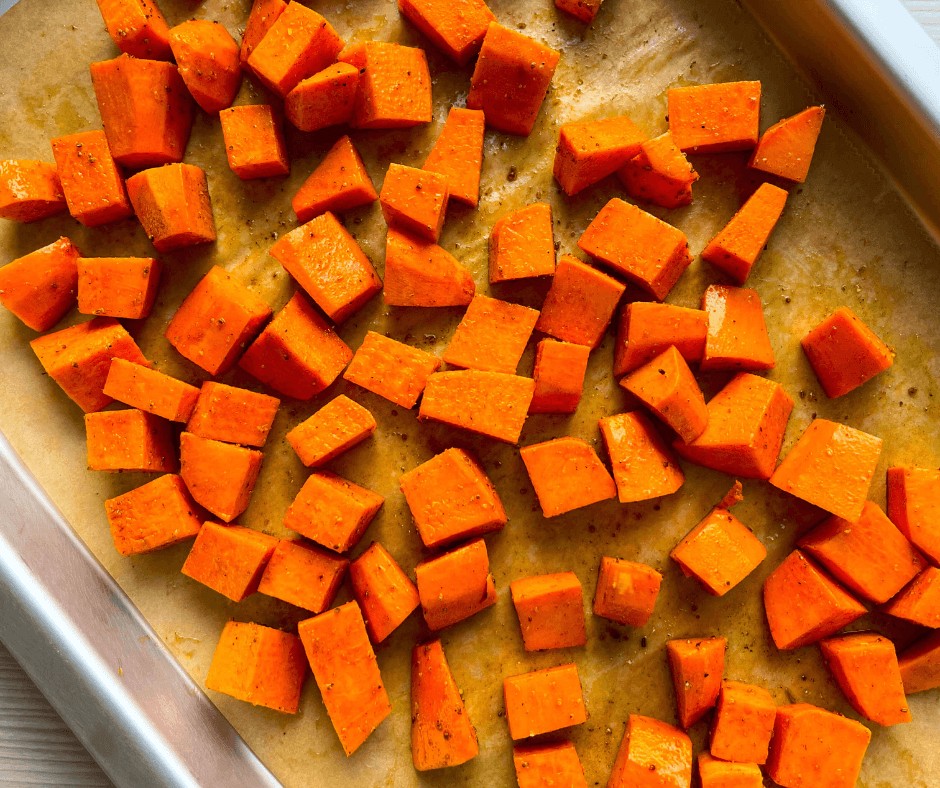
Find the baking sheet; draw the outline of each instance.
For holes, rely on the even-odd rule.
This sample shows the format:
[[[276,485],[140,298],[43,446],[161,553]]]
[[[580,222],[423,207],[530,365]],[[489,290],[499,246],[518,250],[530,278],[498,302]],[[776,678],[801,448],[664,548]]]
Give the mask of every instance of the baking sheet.
[[[338,392],[347,393],[374,411],[380,426],[375,438],[333,463],[335,471],[386,496],[386,503],[358,549],[378,539],[410,570],[421,557],[420,542],[396,483],[399,475],[451,444],[475,450],[498,488],[511,522],[487,542],[500,599],[495,607],[443,633],[444,647],[480,737],[481,755],[465,767],[417,776],[409,762],[409,648],[423,632],[415,615],[376,652],[395,710],[357,754],[345,760],[311,679],[296,718],[249,706],[213,692],[210,696],[266,764],[288,785],[512,785],[510,741],[502,718],[501,677],[571,660],[579,663],[590,720],[572,732],[590,782],[606,780],[629,712],[674,720],[672,692],[662,645],[672,637],[722,634],[729,639],[727,676],[766,685],[780,703],[804,699],[855,716],[827,677],[815,648],[779,655],[769,641],[760,600],[760,583],[819,514],[758,482],[745,483],[746,501],[735,511],[766,543],[770,556],[752,576],[721,600],[710,598],[673,566],[666,553],[727,490],[728,477],[687,465],[687,485],[671,499],[625,506],[609,502],[548,521],[542,518],[516,449],[416,421],[414,414],[341,382],[310,403],[285,403],[272,432],[252,505],[240,523],[283,536],[282,515],[307,474],[284,441],[285,432]],[[940,349],[934,305],[940,302],[940,253],[886,179],[830,114],[808,182],[797,189],[749,284],[761,292],[778,364],[769,376],[784,383],[796,402],[785,451],[815,414],[849,423],[886,439],[880,471],[892,464],[939,465]],[[625,111],[652,135],[664,130],[665,92],[672,85],[736,79],[763,80],[763,127],[817,100],[733,0],[608,0],[589,30],[557,13],[547,0],[492,1],[497,17],[564,51],[538,125],[526,140],[487,133],[480,209],[451,211],[441,242],[474,272],[479,290],[538,307],[547,285],[507,285],[490,291],[486,283],[488,229],[501,213],[541,198],[554,204],[559,252],[576,252],[577,237],[599,208],[620,190],[609,181],[571,200],[560,197],[550,175],[558,124]],[[179,574],[187,545],[130,560],[116,555],[101,502],[146,481],[148,476],[87,473],[81,413],[43,373],[27,345],[33,334],[4,311],[0,316],[0,369],[4,370],[0,428],[78,532],[198,683],[203,684],[219,631],[230,617],[288,628],[305,614],[262,596],[236,606]],[[205,377],[168,346],[161,333],[180,301],[212,264],[221,264],[279,308],[291,294],[289,278],[267,252],[275,236],[295,226],[289,199],[340,132],[288,135],[293,167],[290,178],[242,183],[227,169],[218,124],[198,116],[186,159],[208,170],[219,243],[166,256],[167,272],[152,318],[130,329],[158,368],[196,383]],[[48,137],[99,126],[86,63],[115,54],[94,5],[25,0],[0,19],[1,155],[51,159]],[[666,575],[655,617],[645,629],[621,628],[589,615],[587,647],[536,655],[524,654],[507,587],[511,578],[571,569],[582,579],[588,609],[601,554],[649,562]],[[899,353],[893,370],[839,401],[826,401],[799,349],[798,339],[832,307],[847,304]],[[910,698],[915,724],[875,732],[861,785],[940,785],[933,743],[940,720],[934,692]],[[687,233],[697,253],[758,183],[746,172],[743,155],[696,157],[700,174],[693,207],[662,214]],[[435,124],[412,131],[353,134],[378,189],[389,160],[420,166],[451,104],[464,102],[468,77],[427,47],[434,82]],[[87,255],[147,255],[151,247],[133,221],[91,232],[62,217],[25,227],[0,222],[0,264],[68,234]],[[627,401],[610,378],[610,336],[592,358],[581,407],[574,417],[532,416],[523,433],[523,444],[571,433],[599,445],[596,418],[625,409]],[[370,327],[440,353],[461,316],[459,310],[394,310],[376,298],[340,330],[354,348]],[[387,0],[313,4],[347,37],[425,45]],[[161,2],[172,25],[193,15],[220,20],[235,34],[247,15],[248,2]],[[385,229],[377,206],[346,214],[346,222],[381,272]],[[718,278],[708,264],[696,260],[669,300],[694,307],[704,287]],[[246,81],[239,102],[263,102],[262,94]],[[871,496],[884,504],[883,476],[879,472]],[[879,619],[897,637],[908,640],[914,633]],[[524,375],[531,371],[531,350],[519,366]],[[228,381],[256,387],[236,371]],[[717,376],[705,382],[711,392],[724,381]]]

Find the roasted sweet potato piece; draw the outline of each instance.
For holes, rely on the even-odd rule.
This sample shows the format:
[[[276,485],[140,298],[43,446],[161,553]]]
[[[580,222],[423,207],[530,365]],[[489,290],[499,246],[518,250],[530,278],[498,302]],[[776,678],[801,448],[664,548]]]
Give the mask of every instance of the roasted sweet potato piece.
[[[238,44],[221,24],[205,19],[192,19],[179,24],[170,30],[169,38],[170,46],[179,69],[179,73],[197,104],[207,113],[214,113],[231,106],[241,84],[242,76]]]
[[[825,114],[825,107],[816,106],[779,121],[764,132],[759,141],[750,160],[749,167],[799,183],[805,182],[809,170]]]
[[[203,438],[188,432],[183,432],[180,439],[180,474],[194,500],[226,523],[230,522],[244,512],[248,505],[261,467],[263,454],[259,451]]]
[[[258,585],[266,565],[279,541],[277,538],[249,528],[206,522],[202,527],[181,570],[183,574],[236,602],[242,601],[258,590]]]
[[[625,731],[608,784],[608,788],[655,788],[687,788],[691,783],[692,757],[692,742],[686,734],[670,725],[649,717],[631,714],[628,719]]]
[[[110,37],[122,52],[137,58],[157,60],[168,60],[172,57],[169,44],[169,28],[159,8],[153,0],[97,0],[97,4]]]
[[[510,583],[512,599],[520,625],[525,651],[532,651],[583,646],[587,641],[581,583],[572,571],[547,575],[533,576],[515,580]]]
[[[484,0],[398,0],[398,7],[403,16],[438,48],[459,65],[466,65],[479,49],[490,23],[496,19]]]
[[[554,517],[616,496],[617,490],[614,481],[592,447],[583,440],[572,437],[564,437],[523,447],[520,453],[542,510],[544,517]]]
[[[355,597],[363,611],[366,627],[372,640],[376,643],[384,641],[398,626],[402,624],[419,605],[420,601],[417,588],[390,554],[377,542],[373,542],[350,566],[350,579]]]
[[[77,290],[77,262],[82,254],[69,238],[62,237],[48,245],[4,265],[0,270],[0,303],[30,328],[39,332],[47,331],[55,325],[75,303]]]
[[[383,296],[386,303],[391,306],[422,307],[467,306],[473,299],[476,287],[471,272],[447,251],[438,245],[413,235],[389,229],[386,244],[385,275]]]
[[[188,164],[169,164],[139,172],[127,181],[128,194],[136,215],[155,248],[161,252],[172,251],[183,247],[216,241],[216,231],[205,172],[197,166]]]
[[[716,704],[722,685],[727,641],[723,637],[670,640],[665,644],[675,691],[679,721],[683,728],[688,729],[697,723]]]
[[[136,409],[119,410],[89,413],[85,415],[88,466],[90,470],[105,471],[177,472],[177,459],[169,424],[162,419]]]
[[[506,715],[511,737],[515,741],[581,724],[586,721],[587,717],[577,665],[571,663],[556,667],[548,668],[505,678],[503,684]]]
[[[123,219],[132,215],[133,211],[126,192],[123,179],[112,156],[105,133],[101,131],[91,131],[53,138],[51,144],[62,189],[72,216],[83,225],[93,227]]]
[[[551,206],[547,203],[535,203],[513,211],[501,217],[492,228],[489,246],[489,281],[494,283],[539,276],[548,276],[555,273],[555,252]]]
[[[405,128],[427,123],[432,120],[431,81],[425,53],[422,49],[391,43],[370,41],[346,47],[339,55],[339,60],[350,64],[359,70],[360,78],[355,108],[351,122],[352,127],[362,129]]]
[[[121,555],[128,556],[140,554],[170,546],[194,536],[201,530],[202,522],[181,478],[177,475],[167,474],[117,497],[105,501],[105,509],[115,547]]]
[[[222,110],[219,115],[229,167],[240,178],[244,180],[287,175],[290,169],[281,129],[269,104],[234,106]]]
[[[595,120],[567,123],[561,126],[554,162],[553,174],[566,195],[572,196],[619,170],[638,153],[646,135],[629,117],[624,115]]]
[[[476,207],[479,201],[480,182],[482,163],[485,119],[481,111],[452,106],[439,136],[424,163],[422,169],[439,174],[447,181],[449,198]]]
[[[760,81],[742,81],[673,88],[667,92],[669,129],[677,146],[683,151],[698,153],[711,153],[750,149],[758,143],[761,90]]]
[[[292,207],[299,222],[307,222],[325,212],[342,212],[367,205],[379,199],[368,173],[354,145],[348,136],[343,136],[333,146],[297,192],[292,201]]]
[[[0,160],[0,218],[23,223],[33,222],[65,212],[68,207],[56,166],[45,162],[33,160]]]
[[[347,123],[351,118],[355,109],[360,77],[359,70],[353,65],[346,63],[335,63],[298,83],[285,97],[285,113],[288,119],[294,126],[302,131],[312,132],[332,126]]]
[[[142,319],[149,316],[156,296],[162,270],[162,264],[155,258],[79,258],[78,263],[78,311],[84,314],[132,319]]]

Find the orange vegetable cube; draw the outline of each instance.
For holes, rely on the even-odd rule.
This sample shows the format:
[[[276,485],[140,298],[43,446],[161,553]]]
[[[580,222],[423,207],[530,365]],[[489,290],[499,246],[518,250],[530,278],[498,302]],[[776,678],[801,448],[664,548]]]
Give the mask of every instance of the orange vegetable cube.
[[[203,385],[194,410],[187,424],[187,431],[200,437],[255,447],[264,446],[280,404],[279,399],[263,394],[207,380]]]
[[[770,743],[773,733],[776,714],[776,704],[769,692],[761,687],[736,681],[724,680],[721,685],[710,742],[710,752],[712,756],[726,761],[763,764],[767,761]]]
[[[180,457],[181,475],[193,499],[207,510],[228,524],[246,510],[261,467],[263,455],[258,451],[200,437],[188,432],[183,432],[180,439]]]
[[[513,759],[517,782],[520,788],[542,788],[555,785],[573,788],[587,788],[583,767],[574,745],[570,741],[537,745],[518,745],[513,747]]]
[[[301,400],[309,399],[332,384],[352,358],[352,352],[301,293],[296,293],[247,350],[238,364],[241,368],[280,393]]]
[[[202,526],[202,522],[181,478],[177,475],[167,474],[129,492],[105,501],[105,509],[115,547],[121,555],[128,556],[146,553],[176,544],[198,534]]]
[[[940,628],[940,569],[929,565],[903,590],[883,608],[886,613],[900,619],[929,628]]]
[[[202,527],[181,570],[183,574],[236,602],[240,602],[256,592],[266,565],[279,541],[277,538],[249,528],[206,522]]]
[[[229,621],[224,627],[206,679],[207,688],[252,704],[295,715],[299,706],[302,688],[307,672],[301,640],[297,636],[253,623]]]
[[[485,120],[482,111],[452,107],[439,136],[421,169],[441,175],[447,182],[449,198],[476,207],[479,201],[480,182],[482,163]],[[482,2],[482,0],[470,0],[470,2]]]
[[[120,318],[141,319],[149,316],[155,299],[162,270],[160,262],[153,258],[81,258],[77,261],[78,275],[77,289],[78,297],[78,312],[96,316],[103,315]]]
[[[534,203],[505,215],[494,224],[491,232],[489,246],[489,282],[496,283],[539,276],[549,276],[555,273],[556,268],[551,206],[547,203]]]
[[[294,126],[302,131],[312,132],[332,126],[347,123],[351,118],[355,109],[360,77],[359,69],[347,63],[335,63],[298,83],[286,96],[284,108],[287,118]]]
[[[200,393],[199,389],[148,367],[120,358],[113,358],[103,390],[104,394],[131,407],[153,414],[167,420],[184,423],[188,421]]]
[[[585,23],[590,24],[600,9],[603,0],[555,0],[555,7],[573,16],[580,21]]]
[[[150,363],[144,356],[132,338],[119,322],[111,318],[95,318],[89,321],[35,339],[29,343],[46,372],[85,413],[103,410],[113,399],[103,392],[112,359],[120,358],[149,367]]]
[[[125,188],[123,179],[111,154],[104,131],[90,131],[71,135],[53,138],[51,144],[59,178],[71,215],[83,225],[93,227],[129,217],[133,213]]]
[[[637,154],[647,135],[628,117],[624,115],[596,120],[567,123],[561,126],[552,173],[566,195],[571,196],[615,173]]]
[[[168,422],[138,410],[123,410],[89,413],[85,415],[88,466],[89,470],[106,471],[172,472],[177,471],[177,461],[171,433]]]
[[[833,634],[865,614],[865,608],[799,550],[794,550],[766,579],[763,590],[765,611],[773,640],[778,649],[787,650],[809,645]]]
[[[805,182],[809,170],[825,114],[825,107],[816,106],[779,121],[765,131],[758,142],[748,165],[752,168],[799,183]]]
[[[658,301],[663,301],[692,260],[686,236],[683,232],[648,213],[618,198],[614,198],[604,206],[580,237],[578,244],[581,249],[654,296]]]
[[[265,104],[230,107],[221,111],[219,116],[228,163],[231,170],[242,180],[288,175],[290,167],[279,122],[275,118],[271,106]]]
[[[466,65],[479,49],[490,23],[496,19],[484,0],[397,0],[400,13],[438,48],[459,65]]]
[[[620,502],[625,503],[647,500],[671,494],[677,491],[684,482],[684,476],[677,459],[649,420],[643,413],[636,411],[601,418],[599,424],[611,464]]]
[[[346,552],[356,545],[383,504],[385,499],[380,495],[327,471],[319,471],[311,474],[287,510],[284,521],[286,527],[338,553]]]
[[[513,603],[519,620],[525,651],[532,651],[583,646],[587,641],[581,584],[573,571],[549,575],[534,576],[512,581],[510,587]]]
[[[0,218],[25,223],[32,222],[65,212],[68,207],[56,166],[45,162],[32,160],[0,160]]]
[[[700,177],[681,150],[676,146],[671,134],[667,131],[662,135],[642,142],[638,153],[618,170],[618,177],[630,196],[667,208],[674,208],[692,204],[692,186]]]
[[[527,136],[532,130],[560,57],[560,52],[514,30],[492,21],[486,31],[472,77],[466,103],[468,109],[483,110],[487,125],[496,130],[518,135]]]
[[[679,721],[683,728],[688,729],[698,722],[716,704],[722,684],[727,642],[724,637],[671,640],[665,644],[675,691]]]
[[[621,624],[639,627],[645,626],[652,614],[662,581],[662,575],[653,568],[643,564],[606,556],[601,559],[600,567],[593,605],[594,614]]]
[[[137,58],[157,60],[169,60],[171,56],[168,38],[169,28],[159,8],[153,0],[97,0],[97,4],[111,39],[121,51]]]
[[[415,522],[423,544],[428,548],[436,548],[452,542],[500,530],[507,523],[507,517],[494,486],[476,460],[463,449],[450,448],[399,477],[399,483]]]
[[[669,129],[677,146],[683,151],[690,151],[694,153],[709,153],[745,150],[753,147],[758,143],[761,90],[761,83],[757,81],[743,81],[672,88],[667,93]]]
[[[169,164],[142,171],[127,180],[127,190],[136,215],[155,248],[162,253],[193,245],[216,241],[216,232],[205,172],[198,167],[188,164]]]
[[[940,470],[932,469],[894,467],[887,470],[887,511],[891,520],[910,542],[935,564],[940,564]]]
[[[460,622],[493,605],[496,601],[495,583],[489,568],[489,561],[485,543],[481,538],[420,563],[415,568],[416,582],[424,618],[429,628],[436,631]]]
[[[602,501],[614,498],[618,493],[613,479],[591,446],[583,440],[572,437],[564,437],[524,447],[519,451],[535,491],[544,517],[554,517]]]
[[[470,303],[443,356],[445,362],[456,367],[514,374],[539,316],[539,312],[524,306],[480,295],[476,295]]]
[[[511,737],[515,741],[581,724],[588,719],[576,664],[570,663],[506,678],[503,683],[505,711]]]
[[[904,691],[907,695],[937,688],[940,684],[940,632],[936,632],[917,641],[903,652],[898,660]]]
[[[756,290],[719,285],[709,285],[702,298],[702,308],[707,314],[708,326],[704,356],[700,366],[701,371],[726,370],[743,370],[756,371],[774,368],[775,361],[763,314],[760,297]]]
[[[345,452],[372,435],[377,425],[374,417],[367,409],[344,395],[338,395],[310,417],[287,433],[286,439],[306,467],[319,467]]]
[[[546,339],[538,342],[533,376],[535,383],[535,392],[529,409],[529,413],[574,413],[581,398],[584,379],[591,349],[587,346]]]
[[[698,755],[697,761],[699,778],[702,788],[763,788],[764,782],[760,768],[757,764],[747,763],[733,763],[713,758],[708,752],[703,752]]]
[[[197,104],[206,112],[212,114],[231,106],[241,85],[242,77],[238,44],[220,23],[204,19],[190,19],[170,29],[169,44],[179,69],[179,73]]]
[[[214,266],[185,299],[171,320],[165,332],[166,339],[185,357],[213,375],[225,374],[272,314],[269,305],[218,266]]]
[[[416,236],[389,229],[386,246],[384,293],[385,303],[391,306],[436,307],[468,305],[475,295],[475,284],[470,271],[443,248]]]
[[[367,550],[350,564],[350,579],[354,596],[362,609],[367,630],[372,641],[378,643],[384,641],[418,606],[420,601],[417,588],[390,554],[378,542],[373,542]]]
[[[379,197],[383,215],[389,227],[413,234],[430,241],[437,242],[443,226],[449,193],[447,178],[437,173],[393,163],[389,166]]]
[[[425,387],[429,378],[441,365],[440,359],[429,353],[389,338],[369,330],[345,372],[343,378],[405,408],[413,408]]]
[[[253,0],[252,5],[242,38],[240,48],[240,62],[245,65],[251,53],[277,19],[287,7],[285,0]]]
[[[368,205],[378,199],[378,195],[356,149],[348,136],[343,136],[333,146],[300,188],[292,201],[292,207],[299,222],[306,222],[325,212],[341,212]]]
[[[653,718],[632,714],[628,718],[625,731],[608,784],[608,788],[687,788],[691,783],[692,757],[692,742],[685,733],[674,727]]]
[[[8,263],[0,269],[0,303],[30,328],[40,333],[53,327],[75,303],[77,288],[77,261],[82,254],[69,238],[62,237],[48,245]]]
[[[351,124],[352,128],[365,129],[405,128],[431,122],[432,116],[431,81],[424,49],[389,43],[369,41],[347,47],[339,56],[338,60],[351,64],[360,71],[359,88]]]
[[[330,552],[297,540],[280,540],[274,549],[261,577],[257,590],[261,593],[284,601],[318,614],[329,608],[335,598],[350,562]]]
[[[651,361],[672,345],[688,363],[699,363],[704,356],[708,322],[707,314],[703,310],[690,309],[662,303],[644,302],[631,302],[621,312],[616,341],[613,373],[615,377],[620,377]]]

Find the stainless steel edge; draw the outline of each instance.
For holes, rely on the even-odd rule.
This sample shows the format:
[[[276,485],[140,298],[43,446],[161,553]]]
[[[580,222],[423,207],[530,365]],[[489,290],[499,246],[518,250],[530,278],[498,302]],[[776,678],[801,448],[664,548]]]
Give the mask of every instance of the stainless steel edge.
[[[277,781],[176,661],[127,597],[78,538],[0,434],[0,490],[3,496],[0,520],[0,639],[114,782],[122,786],[279,786]]]

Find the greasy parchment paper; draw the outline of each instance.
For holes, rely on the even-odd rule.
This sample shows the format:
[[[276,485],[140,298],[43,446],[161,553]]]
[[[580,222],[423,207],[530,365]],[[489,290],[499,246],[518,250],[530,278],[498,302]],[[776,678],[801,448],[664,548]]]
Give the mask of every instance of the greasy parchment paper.
[[[269,440],[260,480],[242,524],[283,536],[282,515],[306,476],[283,434],[338,392],[347,392],[374,412],[380,425],[375,438],[334,462],[335,471],[386,496],[386,503],[356,552],[379,539],[410,572],[421,555],[419,540],[397,484],[397,476],[450,445],[475,450],[499,490],[511,520],[504,531],[487,539],[499,596],[497,606],[442,633],[445,649],[480,738],[480,757],[460,768],[420,776],[411,767],[409,741],[409,651],[423,629],[415,614],[376,653],[395,711],[351,759],[344,758],[311,678],[296,717],[256,708],[212,692],[212,699],[274,773],[288,785],[512,785],[511,742],[502,715],[502,677],[572,660],[579,664],[590,720],[571,732],[591,783],[606,781],[629,712],[674,720],[673,698],[663,646],[668,638],[721,634],[729,639],[727,677],[764,684],[780,703],[803,699],[856,717],[828,677],[815,647],[778,654],[770,642],[761,606],[760,583],[820,513],[758,482],[745,483],[746,501],[735,511],[763,540],[771,554],[752,576],[722,599],[710,598],[669,561],[666,553],[728,489],[728,477],[689,465],[681,493],[660,501],[629,505],[608,502],[549,521],[542,518],[516,448],[419,422],[411,413],[342,381],[309,403],[284,402]],[[940,465],[940,331],[940,255],[892,187],[831,114],[825,124],[809,181],[793,191],[783,218],[749,282],[762,295],[778,365],[768,376],[784,383],[796,402],[784,449],[788,448],[815,414],[851,424],[886,439],[872,497],[884,504],[883,470],[891,464]],[[561,198],[550,175],[559,123],[626,111],[652,136],[665,128],[665,91],[672,85],[739,79],[763,81],[763,127],[818,100],[733,0],[607,0],[590,30],[557,13],[549,0],[491,0],[498,18],[564,51],[536,129],[527,139],[487,133],[480,210],[452,209],[441,242],[472,269],[480,291],[539,306],[546,283],[487,288],[488,229],[500,214],[538,199],[553,203],[560,252],[576,252],[576,239],[598,209],[620,190],[612,179],[571,200]],[[202,685],[221,627],[231,617],[290,629],[305,613],[259,595],[237,606],[178,573],[189,545],[129,560],[113,550],[102,502],[146,481],[147,477],[86,472],[82,414],[45,375],[26,343],[35,335],[4,311],[0,316],[0,427],[82,538],[138,606],[188,672]],[[278,309],[293,291],[289,277],[266,252],[276,236],[295,226],[289,199],[340,131],[288,136],[293,171],[288,178],[242,183],[227,169],[218,123],[198,115],[186,159],[207,169],[219,242],[165,256],[166,273],[152,318],[129,328],[158,368],[196,383],[206,377],[171,349],[161,333],[176,307],[211,264],[219,264],[241,278]],[[25,0],[0,19],[0,157],[52,159],[48,137],[100,126],[87,63],[115,55],[93,1]],[[511,578],[573,569],[580,578],[589,610],[599,558],[606,554],[647,562],[666,574],[655,616],[645,630],[619,628],[589,614],[586,648],[531,655],[523,652],[508,589]],[[824,398],[797,341],[833,307],[850,306],[898,351],[896,366],[861,389],[835,402]],[[911,697],[914,724],[875,731],[861,782],[862,786],[939,785],[940,767],[935,744],[940,725],[936,692]],[[353,133],[378,188],[390,160],[420,166],[450,106],[465,101],[469,72],[456,69],[428,46],[434,84],[435,122],[412,131]],[[739,155],[698,157],[694,205],[668,214],[698,253],[756,184]],[[0,221],[0,265],[66,234],[89,256],[152,254],[151,247],[133,220],[91,232],[62,216],[28,227]],[[591,358],[583,402],[574,417],[533,416],[524,428],[523,444],[571,433],[599,445],[597,418],[628,407],[610,375],[611,336]],[[389,310],[378,296],[340,330],[354,348],[369,327],[440,353],[460,317],[460,310]],[[427,45],[400,17],[392,0],[314,3],[346,37]],[[220,20],[236,36],[248,13],[249,0],[161,1],[171,25],[192,15]],[[377,205],[344,217],[381,274],[385,228]],[[716,272],[697,259],[669,299],[693,307]],[[917,634],[881,618],[873,622],[905,643]],[[263,94],[246,80],[239,103],[264,102]],[[130,672],[114,664],[114,681],[149,681]],[[228,380],[256,389],[255,381],[235,371]],[[716,376],[705,381],[710,394],[724,381]],[[531,374],[531,347],[519,370]],[[72,313],[62,326],[85,318]]]

